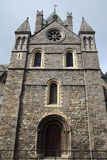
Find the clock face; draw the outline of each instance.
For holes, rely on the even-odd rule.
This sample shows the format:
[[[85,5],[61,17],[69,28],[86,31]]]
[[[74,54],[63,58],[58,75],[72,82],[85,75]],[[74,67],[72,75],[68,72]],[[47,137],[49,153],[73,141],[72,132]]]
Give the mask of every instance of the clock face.
[[[62,40],[64,36],[64,34],[59,30],[55,28],[56,29],[51,29],[48,31],[46,37],[47,35],[48,40],[50,40],[52,42],[58,42]]]

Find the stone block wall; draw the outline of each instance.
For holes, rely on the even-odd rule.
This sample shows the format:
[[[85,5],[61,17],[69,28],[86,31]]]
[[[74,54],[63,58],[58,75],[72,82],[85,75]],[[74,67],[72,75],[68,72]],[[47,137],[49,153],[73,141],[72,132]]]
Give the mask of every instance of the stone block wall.
[[[22,107],[21,105],[22,110],[20,119],[21,119],[20,123],[20,127],[18,135],[18,149],[32,150],[36,150],[37,144],[38,125],[42,119],[46,116],[54,114],[59,115],[66,118],[68,123],[70,124],[71,130],[71,148],[74,149],[89,149],[89,138],[88,127],[87,112],[87,108],[85,98],[85,87],[84,85],[80,86],[79,85],[75,86],[69,85],[61,85],[61,89],[62,99],[61,106],[51,107],[53,106],[45,106],[46,92],[46,85],[38,85],[34,84],[36,85],[25,85],[23,94]]]
[[[83,65],[84,63],[83,68],[86,69],[99,69],[99,65],[98,56],[97,52],[84,52],[82,53],[83,57]]]
[[[12,52],[11,60],[6,83],[4,91],[4,97],[3,104],[1,110],[1,117],[2,123],[0,135],[1,139],[0,149],[16,150],[14,151],[18,154],[18,150],[37,150],[38,134],[39,130],[38,126],[43,119],[47,116],[52,115],[63,117],[66,121],[69,127],[66,134],[69,134],[69,139],[65,142],[69,142],[69,147],[65,149],[78,149],[83,150],[96,149],[107,150],[107,114],[105,104],[100,71],[97,52],[94,43],[94,48],[86,51],[83,48],[82,39],[78,36],[65,27],[56,20],[51,23],[45,27],[37,33],[31,36],[30,37],[30,33],[26,42],[26,49],[21,52],[22,57],[19,61],[17,58],[17,54],[20,53],[20,49],[16,51],[15,48]],[[56,79],[59,83],[59,98],[60,102],[57,106],[48,105],[47,100],[47,82],[52,79]],[[56,42],[49,41],[46,34],[48,30],[53,28],[57,28],[62,31],[63,36],[61,41]],[[71,68],[66,68],[64,65],[64,54],[66,49],[70,49],[74,51],[74,56],[75,67]],[[42,67],[36,68],[32,65],[32,59],[34,52],[39,49],[43,50]],[[36,153],[31,152],[34,156]],[[23,37],[23,32],[20,33]]]
[[[63,85],[84,85],[84,72],[81,70],[56,70],[58,71],[51,69],[53,70],[42,69],[44,70],[40,69],[29,69],[31,70],[27,70],[26,73],[25,84],[28,85],[46,85],[47,81],[54,78],[55,79],[56,79]]]
[[[61,69],[65,68],[64,60],[65,58],[65,50],[70,49],[71,49],[75,52],[74,57],[75,68],[79,68],[79,69],[83,68],[82,63],[82,54],[80,52],[80,46],[78,45],[67,45],[69,44],[63,45],[64,44],[56,45],[50,45],[52,46],[46,45],[36,45],[36,48],[35,45],[31,44],[29,47],[29,50],[27,62],[27,68],[29,68],[33,67],[32,60],[33,62],[33,53],[35,53],[34,50],[40,49],[44,51],[43,58],[43,68],[48,69]]]
[[[4,91],[4,96],[3,103],[1,109],[1,120],[2,122],[0,135],[1,139],[0,149],[14,150],[15,141],[16,133],[17,124],[19,108],[20,100],[19,102],[22,86],[23,76],[24,72],[19,70],[9,70],[8,72],[7,79]]]
[[[101,75],[100,71],[86,71],[85,75],[86,81],[86,87],[87,99],[88,111],[90,127],[91,141],[91,143],[92,149],[96,149],[106,150],[107,148],[107,125],[106,127],[107,121],[107,116],[106,107],[104,101],[104,97],[103,90],[101,82],[102,81],[100,77]]]
[[[0,83],[0,109],[2,104],[3,98],[3,92],[5,84],[1,82]]]

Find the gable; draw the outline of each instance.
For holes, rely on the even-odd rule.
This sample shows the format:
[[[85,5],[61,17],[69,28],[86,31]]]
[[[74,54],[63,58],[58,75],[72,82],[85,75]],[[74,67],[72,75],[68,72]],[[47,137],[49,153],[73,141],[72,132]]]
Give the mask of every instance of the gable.
[[[54,21],[51,23],[46,27],[37,33],[33,35],[30,39],[30,43],[46,44],[52,44],[50,43],[54,44],[52,43],[56,44],[58,43],[61,44],[76,44],[80,43],[80,38],[78,36],[68,29],[61,24],[56,21]],[[53,28],[60,30],[62,32],[63,36],[62,40],[60,41],[53,42],[48,39],[46,35],[48,30],[52,29]]]

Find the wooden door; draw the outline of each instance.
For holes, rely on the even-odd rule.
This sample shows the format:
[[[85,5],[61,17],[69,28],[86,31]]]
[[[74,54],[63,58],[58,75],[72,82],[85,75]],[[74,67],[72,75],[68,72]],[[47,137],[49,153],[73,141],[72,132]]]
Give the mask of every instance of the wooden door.
[[[46,143],[45,147],[46,145],[45,150],[45,156],[61,156],[61,130],[59,126],[60,125],[54,124],[50,125],[49,125],[46,130]]]

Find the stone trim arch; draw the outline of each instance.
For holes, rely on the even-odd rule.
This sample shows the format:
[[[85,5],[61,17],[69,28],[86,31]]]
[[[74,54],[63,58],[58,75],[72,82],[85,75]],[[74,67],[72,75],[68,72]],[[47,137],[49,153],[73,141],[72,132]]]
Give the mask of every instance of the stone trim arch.
[[[45,106],[48,107],[57,107],[61,105],[61,85],[60,81],[57,81],[59,80],[52,78],[54,79],[49,79],[46,83],[46,87],[47,85],[46,90],[46,97]],[[49,104],[50,90],[50,85],[53,83],[57,84],[57,103],[55,104]]]
[[[45,122],[49,120],[50,118],[60,120],[64,125],[65,132],[66,131],[70,131],[71,129],[70,130],[70,125],[69,124],[65,118],[66,117],[64,117],[60,115],[55,114],[51,114],[49,115],[48,115],[42,118],[39,123],[38,125],[38,129],[40,129],[41,123],[42,125],[44,121]]]
[[[75,50],[71,48],[66,48],[68,49],[64,50],[63,59],[63,64],[64,68],[71,69],[76,68],[76,64],[77,66],[76,61],[76,51]],[[69,53],[69,51],[72,55],[73,61],[73,66],[71,66],[67,67],[66,60],[67,56],[66,58],[67,53]]]
[[[32,53],[31,66],[33,68],[39,69],[40,68],[44,68],[44,57],[45,51],[40,48],[37,48],[33,50]],[[39,66],[34,66],[35,56],[36,52],[37,53],[40,52],[41,54],[41,65]]]
[[[57,123],[61,128],[61,151],[60,149],[61,155],[60,155],[61,157],[70,156],[68,150],[71,150],[71,131],[70,126],[66,120],[65,119],[65,118],[59,115],[52,114],[54,115],[49,115],[45,117],[39,122],[37,130],[38,134],[37,132],[37,153],[40,157],[44,158],[42,157],[45,157],[46,146],[45,142],[46,144],[46,131],[47,127],[51,122],[51,124],[53,123]]]

